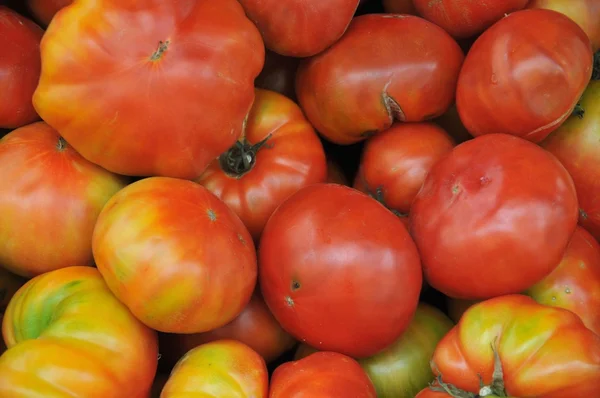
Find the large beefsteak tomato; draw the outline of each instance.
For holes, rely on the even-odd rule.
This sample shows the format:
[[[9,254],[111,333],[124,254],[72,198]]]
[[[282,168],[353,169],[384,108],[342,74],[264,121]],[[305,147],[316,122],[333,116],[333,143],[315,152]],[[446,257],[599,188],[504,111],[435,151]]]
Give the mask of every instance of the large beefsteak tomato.
[[[75,0],[26,0],[28,7],[35,18],[39,23],[46,27],[48,26],[56,13],[63,8],[73,3]]]
[[[245,15],[237,0],[193,0],[175,1],[153,0],[79,0],[56,14],[41,42],[42,68],[40,81],[33,98],[35,108],[43,119],[57,130],[84,157],[113,172],[137,176],[166,176],[192,179],[198,177],[212,160],[233,145],[241,134],[244,121],[254,99],[253,82],[264,64],[264,45],[257,29]]]
[[[144,323],[160,332],[183,333],[198,333],[221,327],[234,319],[248,303],[255,288],[257,276],[256,252],[251,236],[237,215],[223,202],[205,188],[195,182],[165,177],[150,177],[133,183],[113,196],[100,213],[93,235],[92,248],[96,264],[113,293]]]
[[[298,105],[284,95],[272,91],[257,89],[255,102],[246,122],[245,133],[235,145],[212,162],[201,176],[196,181],[204,186],[227,204],[242,220],[255,240],[259,239],[266,222],[276,208],[288,197],[304,186],[325,181],[327,176],[327,163],[323,146],[317,134],[302,112]]]
[[[52,270],[73,265],[93,265],[91,241],[93,230],[100,211],[109,199],[128,183],[124,178],[109,172],[83,158],[53,129],[44,122],[37,122],[12,131],[0,140],[0,228],[0,264],[16,274],[29,277]]]
[[[419,249],[426,279],[430,285],[451,297],[467,299],[482,299],[510,293],[519,293],[546,277],[560,261],[577,224],[578,211],[577,198],[571,177],[555,157],[535,144],[511,135],[493,134],[479,137],[459,145],[431,169],[421,190],[413,202],[410,214],[411,233]]]
[[[422,274],[418,252],[404,225],[395,215],[374,199],[352,188],[336,184],[326,183],[305,187],[286,200],[273,214],[267,223],[261,239],[259,251],[259,267],[260,285],[265,301],[282,327],[299,340],[322,351],[335,351],[358,358],[374,355],[395,341],[408,326],[416,309],[422,284]]]
[[[585,32],[573,21],[559,12],[543,9],[527,9],[510,14],[485,31],[474,43],[466,58],[458,80],[456,99],[458,111],[464,125],[473,136],[496,133],[515,135],[537,143],[562,124],[573,110],[589,81],[592,73],[593,55],[590,41]]]
[[[463,52],[455,41],[439,27],[419,17],[407,15],[387,14],[371,14],[355,17],[343,37],[334,45],[322,53],[303,61],[297,71],[296,90],[299,102],[312,124],[328,140],[338,144],[350,144],[364,140],[373,133],[388,129],[394,121],[419,122],[442,115],[453,103],[458,76],[464,57]]]
[[[111,293],[96,268],[81,266],[73,266],[49,272],[33,278],[20,288],[9,303],[3,320],[2,329],[4,339],[9,348],[0,358],[0,397],[88,398],[128,397],[135,398],[148,398],[157,367],[158,349],[156,332],[145,326]]]

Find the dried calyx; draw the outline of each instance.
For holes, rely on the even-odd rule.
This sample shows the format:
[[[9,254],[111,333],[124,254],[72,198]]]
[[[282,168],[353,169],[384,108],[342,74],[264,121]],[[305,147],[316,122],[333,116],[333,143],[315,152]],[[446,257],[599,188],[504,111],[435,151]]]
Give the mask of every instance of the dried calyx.
[[[271,137],[270,133],[269,135],[259,142],[255,144],[251,144],[245,139],[238,141],[227,151],[220,156],[219,160],[221,168],[229,175],[236,177],[240,177],[252,169],[256,161],[256,156],[258,151],[263,148]]]

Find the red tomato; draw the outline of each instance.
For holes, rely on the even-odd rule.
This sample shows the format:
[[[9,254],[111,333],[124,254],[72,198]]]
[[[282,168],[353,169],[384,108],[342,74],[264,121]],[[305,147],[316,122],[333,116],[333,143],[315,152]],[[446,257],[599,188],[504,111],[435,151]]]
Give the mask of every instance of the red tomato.
[[[30,277],[75,264],[92,265],[93,261],[91,242],[94,226],[102,208],[113,195],[128,183],[120,176],[115,175],[84,159],[51,128],[42,121],[17,129],[0,139],[0,223],[0,264],[18,275]]]
[[[427,0],[413,0],[414,5],[419,15],[436,24],[445,30],[455,38],[467,38],[479,34],[501,19],[507,14],[524,8],[529,0],[495,0],[491,1],[455,0],[439,0],[435,1]]]
[[[199,334],[160,334],[161,360],[167,362],[169,366],[173,365],[188,351],[202,344],[223,339],[230,339],[237,340],[247,345],[263,357],[266,362],[272,362],[294,346],[296,342],[289,334],[284,331],[269,310],[259,292],[256,292],[239,316],[223,327]]]
[[[411,231],[420,252],[426,279],[431,286],[451,297],[469,299],[482,299],[510,293],[520,293],[548,275],[559,262],[577,225],[577,198],[571,177],[555,157],[533,143],[510,135],[493,134],[479,137],[461,144],[432,168],[412,206],[410,216]]]
[[[414,5],[413,0],[383,0],[383,7],[385,12],[388,13],[403,14],[407,14],[416,15],[417,13],[416,9]]]
[[[236,0],[163,1],[81,0],[60,11],[54,18],[41,43],[42,69],[40,81],[33,98],[34,106],[42,118],[57,130],[77,150],[86,158],[113,172],[135,176],[165,176],[192,179],[198,177],[210,162],[233,145],[241,134],[244,121],[254,99],[254,82],[264,63],[264,46],[259,33]]]
[[[428,172],[435,163],[453,149],[454,143],[452,139],[443,129],[432,123],[397,123],[387,130],[367,140],[363,150],[358,172],[354,184],[355,188],[378,197],[389,208],[400,213],[408,214],[412,203],[423,183]]]
[[[436,117],[444,113],[453,103],[458,75],[464,56],[458,44],[442,29],[419,17],[383,14],[370,14],[354,18],[347,31],[337,43],[321,54],[303,61],[299,67],[296,84],[296,90],[299,102],[308,118],[319,132],[330,141],[339,144],[352,144],[363,140],[374,133],[388,129],[394,121],[419,122]]]
[[[44,26],[48,26],[55,14],[61,9],[73,3],[74,0],[26,0],[28,6],[36,20],[40,22]]]
[[[316,0],[239,0],[251,20],[255,22],[261,33],[267,48],[282,55],[298,57],[309,57],[321,52],[336,42],[345,32],[359,4],[359,0],[330,0],[326,1]]]
[[[373,398],[377,397],[373,384],[365,372],[355,360],[347,356],[333,352],[318,352],[299,360],[282,364],[274,372],[271,379],[269,398],[329,398],[336,397]]]
[[[296,100],[295,84],[296,74],[300,62],[299,58],[283,56],[271,51],[267,51],[266,54],[264,67],[256,79],[255,84],[256,87],[277,92],[284,95],[293,100]]]
[[[237,317],[248,303],[255,288],[257,276],[256,253],[252,238],[242,222],[228,206],[199,184],[189,181],[165,177],[151,177],[135,182],[114,195],[101,212],[94,230],[92,245],[96,264],[113,293],[144,323],[160,332],[179,333],[199,333],[222,327]]]
[[[14,129],[33,122],[39,119],[32,103],[32,97],[40,76],[41,63],[39,46],[44,31],[33,22],[4,6],[0,6],[0,48],[2,48],[2,56],[0,56],[0,128]]]
[[[327,167],[325,153],[319,137],[298,106],[289,98],[272,91],[257,89],[255,102],[246,122],[245,135],[229,150],[213,161],[206,170],[196,181],[204,186],[227,204],[242,220],[257,242],[268,219],[276,208],[288,197],[302,187],[327,180]]]
[[[519,11],[507,16],[490,28],[478,38],[469,51],[459,77],[456,98],[459,115],[465,127],[474,136],[497,133],[515,135],[538,143],[559,126],[570,115],[591,77],[593,56],[589,39],[577,24],[561,13],[542,9]]]
[[[316,184],[300,190],[283,203],[273,214],[266,225],[260,244],[259,259],[260,284],[265,301],[282,327],[299,340],[323,351],[333,351],[359,358],[373,355],[393,343],[408,326],[417,306],[422,283],[422,276],[418,252],[402,222],[378,202],[354,189],[336,184]]]

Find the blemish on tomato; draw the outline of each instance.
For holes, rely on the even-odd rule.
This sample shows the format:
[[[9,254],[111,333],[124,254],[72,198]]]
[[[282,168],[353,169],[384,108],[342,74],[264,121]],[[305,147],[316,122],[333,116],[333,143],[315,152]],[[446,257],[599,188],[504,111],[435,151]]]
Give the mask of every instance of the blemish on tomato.
[[[246,245],[246,242],[242,235],[239,233],[238,232],[237,236],[240,242],[244,245]]]
[[[481,186],[484,186],[490,183],[491,181],[491,179],[490,178],[486,176],[482,176],[480,179],[480,182]]]
[[[579,212],[579,214],[582,219],[587,220],[588,216],[586,212],[582,209],[580,207]]]
[[[216,222],[217,218],[216,214],[212,209],[208,209],[207,212],[207,214],[210,220],[214,222],[215,220]]]
[[[457,184],[452,187],[452,193],[456,195],[457,194],[461,191],[459,190],[461,190],[459,185]]]
[[[300,289],[301,285],[298,281],[294,280],[293,279],[291,286],[291,290],[294,292]]]
[[[290,296],[286,296],[285,299],[286,303],[289,307],[293,307],[294,306],[294,302],[292,298]]]
[[[571,289],[568,287],[565,288],[565,293],[567,294],[571,294]]]

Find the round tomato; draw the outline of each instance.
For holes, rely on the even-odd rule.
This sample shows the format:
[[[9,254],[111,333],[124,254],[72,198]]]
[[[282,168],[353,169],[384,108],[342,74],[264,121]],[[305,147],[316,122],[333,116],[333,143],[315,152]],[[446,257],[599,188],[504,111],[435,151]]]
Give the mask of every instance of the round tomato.
[[[166,177],[150,177],[133,183],[113,196],[101,212],[94,230],[92,245],[96,265],[112,291],[142,322],[161,332],[180,333],[196,333],[208,331],[225,325],[238,316],[249,301],[255,287],[257,276],[256,252],[251,236],[241,221],[227,205],[202,186],[193,182]]]
[[[273,372],[270,389],[269,398],[322,398],[341,397],[364,398],[377,398],[376,391],[369,377],[355,360],[345,355],[334,352],[317,352],[299,360],[282,364]]]
[[[9,348],[0,358],[0,397],[61,397],[91,398],[122,397],[143,398],[148,397],[157,367],[158,349],[156,332],[146,327],[110,292],[97,269],[90,267],[73,266],[45,273],[30,280],[15,294],[8,306],[3,321],[2,330],[5,342]]]
[[[231,339],[239,341],[247,345],[263,357],[267,363],[272,362],[294,346],[297,341],[284,331],[269,310],[258,290],[242,312],[232,321],[223,327],[199,334],[163,334],[159,335],[161,351],[161,360],[166,362],[170,366],[174,365],[186,352],[202,344],[223,339]]]
[[[326,181],[327,167],[325,153],[319,137],[298,106],[293,101],[281,94],[271,91],[257,89],[255,102],[246,122],[245,134],[235,145],[212,162],[205,171],[196,181],[204,186],[227,204],[242,220],[257,242],[268,219],[276,208],[288,197],[304,186]]]
[[[456,96],[457,109],[464,125],[473,136],[496,133],[511,134],[536,142],[543,140],[547,135],[560,126],[571,113],[589,81],[592,73],[593,55],[589,39],[583,30],[573,21],[561,13],[543,9],[529,9],[512,13],[491,27],[476,40],[466,58],[458,80]]]
[[[579,103],[581,112],[572,116],[554,132],[547,137],[540,145],[557,157],[569,172],[574,181],[579,202],[579,223],[600,241],[600,128],[600,81],[591,81]]]
[[[297,74],[296,89],[299,102],[308,118],[319,132],[330,141],[337,144],[352,144],[363,140],[374,133],[388,129],[394,121],[418,122],[434,118],[444,113],[453,103],[457,80],[464,56],[458,44],[442,29],[419,17],[407,15],[369,14],[354,18],[347,31],[341,39],[326,51],[301,63]]]
[[[48,271],[77,264],[82,265],[93,265],[91,241],[93,230],[98,216],[106,202],[127,183],[123,177],[115,175],[84,159],[53,129],[43,122],[37,122],[12,131],[0,140],[0,228],[0,264],[16,274],[27,277],[38,275]]]
[[[410,214],[410,222],[412,235],[419,249],[426,279],[431,286],[450,297],[468,299],[482,299],[510,293],[519,293],[541,280],[559,263],[577,224],[578,209],[576,193],[571,177],[555,157],[535,144],[512,135],[492,134],[479,137],[459,145],[431,169],[421,190],[413,202]]]
[[[56,13],[63,8],[73,3],[75,0],[26,0],[28,6],[36,20],[40,22],[44,26],[48,26]]]
[[[383,8],[386,13],[403,14],[407,14],[416,15],[417,13],[416,9],[414,5],[413,0],[383,0]]]
[[[40,52],[40,42],[43,35],[43,30],[33,22],[4,6],[0,6],[0,48],[2,48],[2,55],[0,59],[0,128],[14,129],[33,122],[39,119],[31,100],[39,79],[41,67]]]
[[[569,398],[600,397],[600,337],[585,327],[579,317],[567,310],[538,304],[529,297],[521,295],[507,295],[484,301],[469,308],[455,327],[438,344],[432,358],[432,368],[441,386],[458,389],[485,397],[496,396],[504,397]],[[467,397],[457,392],[456,397]]]
[[[212,0],[178,1],[148,0],[141,2],[124,2],[120,0],[79,0],[57,13],[45,34],[41,44],[42,64],[41,77],[33,98],[35,108],[43,119],[57,130],[84,157],[111,171],[131,176],[164,176],[194,179],[199,176],[211,161],[234,144],[242,132],[244,121],[254,99],[254,82],[264,63],[264,45],[259,33],[236,0]]]
[[[326,1],[316,0],[239,0],[251,20],[255,22],[262,35],[267,48],[282,55],[297,57],[309,57],[321,52],[336,42],[345,32],[359,4],[359,0],[330,0]]]
[[[454,143],[452,139],[443,129],[432,123],[397,123],[389,129],[374,136],[366,141],[362,154],[358,173],[355,179],[354,187],[362,191],[379,197],[387,207],[400,213],[408,214],[412,203],[423,183],[428,172],[435,163],[453,149]]]
[[[219,340],[201,345],[189,351],[176,365],[162,391],[160,398],[211,397],[268,398],[268,372],[263,358],[248,346],[235,340]]]
[[[296,74],[300,60],[299,58],[283,56],[271,51],[266,52],[264,68],[255,80],[255,86],[262,89],[274,91],[284,95],[293,100],[296,101],[295,82]]]
[[[260,284],[265,301],[282,327],[297,339],[323,351],[335,351],[358,358],[374,355],[395,341],[408,326],[417,306],[422,283],[422,274],[418,252],[403,223],[380,203],[355,189],[336,184],[314,184],[295,193],[276,210],[267,223],[260,242],[259,255]]]

